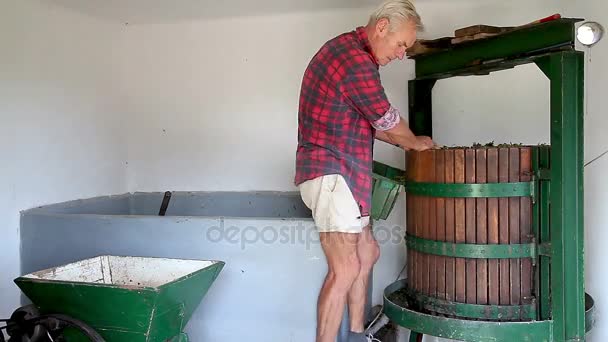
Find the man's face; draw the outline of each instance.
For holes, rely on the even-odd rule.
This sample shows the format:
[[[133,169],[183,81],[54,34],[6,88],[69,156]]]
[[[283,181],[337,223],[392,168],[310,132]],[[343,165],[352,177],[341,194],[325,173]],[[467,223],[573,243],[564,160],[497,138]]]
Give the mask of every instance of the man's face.
[[[402,60],[404,58],[406,50],[412,46],[416,40],[416,32],[417,32],[415,23],[408,21],[400,24],[394,32],[390,32],[389,27],[389,23],[387,19],[380,19],[376,24],[374,38],[370,39],[370,43],[377,59],[379,65],[384,66],[396,59]]]

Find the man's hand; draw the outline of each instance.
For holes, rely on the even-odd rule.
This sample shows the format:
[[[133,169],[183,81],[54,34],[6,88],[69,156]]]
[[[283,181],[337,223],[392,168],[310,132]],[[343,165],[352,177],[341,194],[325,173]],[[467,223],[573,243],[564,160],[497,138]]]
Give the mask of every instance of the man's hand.
[[[436,145],[432,139],[430,137],[426,136],[416,136],[416,142],[415,147],[411,148],[417,151],[424,151],[436,147]]]
[[[426,136],[415,136],[409,128],[405,120],[401,119],[396,127],[383,131],[376,131],[376,138],[378,139],[402,148],[407,151],[409,150],[422,151],[436,147],[436,145],[430,137]]]

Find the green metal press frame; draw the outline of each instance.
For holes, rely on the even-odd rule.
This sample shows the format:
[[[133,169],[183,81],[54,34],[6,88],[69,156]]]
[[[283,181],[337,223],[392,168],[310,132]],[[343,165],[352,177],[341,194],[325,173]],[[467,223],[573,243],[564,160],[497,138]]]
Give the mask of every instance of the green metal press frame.
[[[500,322],[449,318],[430,315],[397,305],[389,299],[392,293],[407,286],[405,279],[394,283],[385,289],[384,311],[393,322],[412,331],[410,341],[416,341],[420,334],[470,341],[584,341],[586,332],[593,326],[593,299],[585,294],[584,281],[583,161],[583,131],[584,53],[575,50],[575,23],[581,20],[566,18],[515,30],[493,37],[460,44],[452,48],[415,57],[417,77],[409,82],[409,124],[415,134],[432,136],[432,89],[437,80],[458,76],[481,75],[534,62],[550,80],[550,147],[535,147],[533,158],[534,178],[530,185],[516,183],[515,196],[529,195],[540,199],[533,207],[535,244],[523,244],[515,254],[509,254],[499,247],[459,244],[452,245],[408,238],[408,247],[439,255],[499,258],[515,258],[532,257],[535,265],[537,311],[524,311],[536,318],[523,322]],[[439,192],[445,197],[475,197],[508,196],[503,188],[498,187],[461,189],[453,185],[438,189],[429,188],[429,184],[406,184],[406,191],[422,194]],[[473,315],[483,309],[467,305],[460,310],[467,310]],[[446,309],[454,308],[454,303],[439,303],[435,300],[427,305],[445,305]],[[500,312],[505,309],[497,306],[493,310]]]

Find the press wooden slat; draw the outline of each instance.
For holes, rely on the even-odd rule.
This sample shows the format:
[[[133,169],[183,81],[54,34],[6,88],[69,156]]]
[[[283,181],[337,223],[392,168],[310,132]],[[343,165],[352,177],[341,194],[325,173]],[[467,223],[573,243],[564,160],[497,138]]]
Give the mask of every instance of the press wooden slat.
[[[421,237],[425,239],[430,239],[430,204],[431,198],[427,196],[421,196],[419,199],[421,206],[420,214],[422,215],[421,220],[421,224],[418,228],[418,231]],[[421,256],[422,281],[421,283],[422,287],[421,292],[428,295],[430,292],[429,286],[430,274],[430,263],[431,255],[423,252]],[[432,164],[431,154],[427,150],[427,152],[420,153],[419,164],[421,166],[420,173],[417,173],[418,181],[423,182],[429,182],[429,172],[431,167],[435,168]]]
[[[457,243],[462,243],[466,242],[465,215],[465,200],[461,198],[455,198],[455,227],[456,225],[455,239]],[[456,258],[456,301],[461,302],[466,302],[466,279],[465,258]],[[465,161],[464,150],[459,149],[455,151],[454,178],[454,183],[464,183],[465,179]]]
[[[500,272],[499,277],[500,281],[499,300],[501,305],[507,305],[511,304],[511,291],[510,287],[511,283],[510,274],[510,260],[499,260],[499,264]],[[499,244],[509,244],[509,198],[499,198]],[[499,170],[498,174],[500,183],[505,183],[509,181],[509,148],[499,148]]]
[[[489,289],[488,298],[488,304],[496,305],[500,304],[499,297],[500,282],[499,271],[499,261],[496,259],[492,259],[488,261],[488,285]],[[488,198],[488,244],[499,244],[499,229],[498,198]],[[498,183],[498,149],[494,148],[490,148],[487,152],[487,183]]]
[[[456,242],[455,235],[456,228],[455,221],[455,198],[447,198],[445,201],[446,236],[446,242]],[[456,264],[454,258],[446,258],[446,299],[450,301],[456,301]],[[454,183],[455,155],[454,150],[447,150],[445,153],[445,183]]]
[[[520,198],[516,197],[510,197],[509,200],[509,243],[514,244],[519,244],[521,235],[519,227],[520,217]],[[517,305],[521,304],[521,263],[519,259],[512,259],[510,267],[511,287],[511,305]],[[510,148],[509,153],[509,182],[519,182],[520,166],[520,157],[519,148]]]
[[[408,224],[408,233],[414,236],[418,236],[418,229],[420,213],[418,205],[419,203],[417,195],[409,194],[407,196],[407,200],[409,204],[408,210],[408,214],[410,221]],[[409,255],[408,263],[410,270],[411,276],[409,279],[410,285],[414,290],[419,291],[421,287],[420,284],[422,273],[420,272],[419,261],[419,255],[417,251],[409,250]],[[417,179],[416,172],[419,167],[418,158],[419,154],[414,152],[408,153],[407,172],[407,179],[414,181]]]
[[[476,218],[476,227],[477,229],[476,240],[478,244],[488,244],[487,209],[487,199],[483,198],[476,199],[476,207],[477,211]],[[486,259],[477,260],[477,272],[476,276],[477,280],[477,304],[488,304],[488,263]],[[487,183],[487,149],[480,149],[476,151],[476,183]]]
[[[422,280],[424,275],[424,271],[421,264],[422,260],[422,254],[417,251],[415,251],[414,259],[415,263],[416,277],[416,290],[421,292],[422,288]],[[422,210],[420,198],[419,196],[416,196],[417,201],[414,207],[415,213],[415,220],[414,224],[415,228],[415,236],[420,237],[421,217],[422,217],[421,210]]]
[[[416,236],[416,215],[417,211],[416,204],[417,202],[416,195],[407,192],[406,197],[406,221],[407,225],[406,230],[407,234]],[[416,264],[416,253],[414,250],[407,248],[407,262],[408,284],[410,287],[416,290],[418,289],[417,284],[419,279]],[[407,159],[406,176],[408,180],[414,180],[415,168],[417,160],[417,154],[412,152],[407,154]]]
[[[528,197],[522,197],[520,200],[520,239],[522,243],[530,243],[532,235],[532,200]],[[521,262],[521,293],[522,299],[529,298],[532,296],[533,280],[532,267],[532,263],[530,259],[523,259]],[[532,158],[532,152],[530,147],[523,147],[520,152],[520,181],[526,181],[527,182],[532,180],[532,168],[531,164]]]
[[[446,211],[445,198],[440,197],[436,199],[436,208],[437,240],[442,241],[446,241]],[[446,258],[441,256],[437,258],[436,270],[437,278],[437,297],[441,299],[446,299]],[[445,183],[445,155],[447,151],[443,150],[436,150],[436,168],[435,177],[437,183]]]
[[[414,195],[406,194],[406,234],[413,234],[414,227],[413,223],[414,213],[415,212],[413,208],[414,202]],[[415,287],[414,283],[415,279],[415,271],[414,273],[415,266],[413,254],[413,249],[407,248],[407,274],[408,286]]]
[[[437,198],[435,197],[428,198],[429,208],[428,216],[429,218],[429,230],[428,239],[436,241],[437,239],[437,208],[436,204]],[[436,297],[437,295],[437,275],[436,271],[437,267],[437,255],[428,255],[429,279],[429,295]],[[432,183],[436,182],[436,174],[435,170],[436,162],[436,150],[432,150],[427,153],[430,157],[430,163],[426,181]]]
[[[476,200],[473,198],[465,198],[465,243],[476,244]],[[465,275],[466,279],[466,302],[473,304],[477,302],[477,261],[474,259],[466,259],[465,263],[466,267],[466,271]],[[476,182],[476,154],[474,149],[467,149],[465,152],[465,182],[470,184]]]

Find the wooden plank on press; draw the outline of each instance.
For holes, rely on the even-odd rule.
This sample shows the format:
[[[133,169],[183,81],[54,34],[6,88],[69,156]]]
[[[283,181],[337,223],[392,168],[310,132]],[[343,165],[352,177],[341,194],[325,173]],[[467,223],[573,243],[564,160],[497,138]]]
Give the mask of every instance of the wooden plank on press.
[[[487,198],[478,198],[476,201],[477,213],[476,217],[477,221],[477,244],[488,244],[488,225]],[[481,259],[477,261],[477,304],[488,304],[488,261]],[[478,149],[476,152],[476,183],[487,183],[487,149]]]
[[[465,198],[465,242],[472,244],[476,244],[476,198]],[[477,301],[477,260],[473,259],[468,259],[465,261],[466,267],[466,302],[474,305]],[[465,149],[465,183],[476,183],[476,156],[475,149]]]
[[[511,304],[511,293],[510,264],[510,260],[500,260],[499,265],[500,271],[499,275],[500,283],[500,296],[499,300],[501,305],[507,305]],[[509,198],[499,198],[499,244],[509,244]],[[509,182],[509,148],[499,148],[499,163],[498,174],[500,183],[505,183]]]
[[[455,224],[456,228],[455,239],[457,243],[466,243],[465,200],[461,198],[455,198]],[[462,258],[456,258],[456,301],[464,303],[466,300],[466,293],[465,260]],[[455,149],[454,178],[454,183],[465,183],[465,158],[463,149]]]
[[[488,261],[488,284],[489,288],[488,299],[488,304],[495,305],[500,304],[499,297],[500,284],[499,279],[499,260],[493,259]],[[488,244],[499,244],[499,223],[498,198],[488,198]],[[498,183],[498,149],[494,148],[490,148],[487,152],[487,179],[488,183]]]

